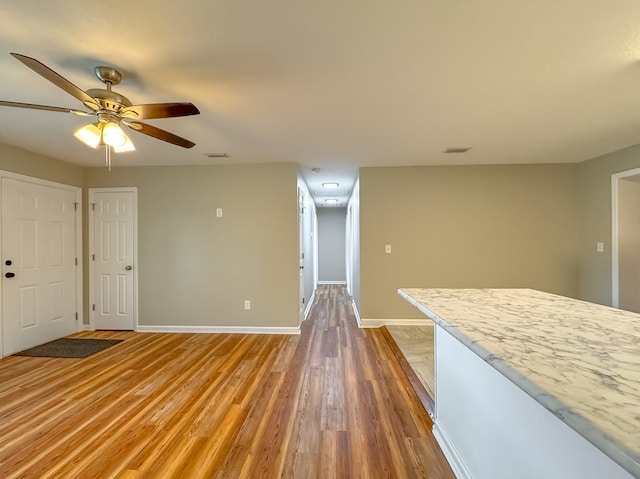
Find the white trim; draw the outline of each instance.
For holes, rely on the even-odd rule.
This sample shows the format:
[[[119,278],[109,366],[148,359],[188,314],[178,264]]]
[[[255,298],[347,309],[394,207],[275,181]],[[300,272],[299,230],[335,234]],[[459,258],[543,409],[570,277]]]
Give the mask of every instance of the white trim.
[[[345,281],[318,281],[317,284],[320,285],[331,285],[336,284],[341,285],[345,285],[348,283]]]
[[[134,330],[138,331],[138,244],[138,206],[137,187],[109,187],[107,188],[88,188],[88,206],[89,228],[88,226],[89,253],[87,260],[89,264],[89,304],[91,305],[95,303],[94,263],[89,256],[95,254],[94,235],[94,217],[91,205],[94,201],[94,193],[115,193],[119,192],[132,193],[133,197],[133,239],[134,243],[133,252],[133,263],[134,267],[133,272],[133,297]],[[89,330],[95,330],[95,320],[93,310],[89,306]]]
[[[394,319],[384,318],[376,319],[364,318],[359,320],[359,328],[378,328],[387,325],[387,326],[394,325],[417,326],[428,326],[434,322],[427,318],[421,319]]]
[[[316,290],[314,289],[310,298],[307,304],[304,312],[304,316],[303,320],[306,320],[310,311],[312,306],[315,299]]]
[[[3,170],[0,170],[0,178],[8,178],[43,186],[71,191],[75,193],[75,201],[78,206],[75,212],[75,256],[78,260],[75,278],[76,282],[75,301],[75,306],[78,317],[76,321],[76,331],[81,331],[84,324],[83,293],[83,245],[82,236],[83,232],[82,213],[82,187],[62,183],[25,175]],[[0,357],[3,357],[2,305],[1,301],[2,293],[2,288],[0,285]],[[1,220],[0,223],[0,238],[2,237],[1,232]],[[2,250],[0,242],[0,253]]]
[[[189,326],[167,325],[137,325],[137,332],[154,333],[217,333],[260,334],[280,334],[295,335],[300,334],[300,327],[261,327],[239,326]]]
[[[611,252],[612,256],[611,260],[612,282],[612,307],[619,308],[619,269],[618,224],[618,196],[619,192],[618,185],[618,181],[627,177],[640,175],[640,168],[633,169],[617,173],[611,175],[611,217],[612,233]]]
[[[76,271],[76,309],[77,313],[76,326],[76,331],[80,331],[84,329],[84,313],[83,300],[84,294],[83,271],[84,267],[83,246],[83,224],[82,220],[83,216],[82,201],[83,201],[81,188],[78,189],[75,200],[77,204],[76,215],[76,232],[76,256],[77,260]]]
[[[448,437],[444,430],[441,429],[437,423],[435,423],[432,430],[433,435],[452,469],[457,479],[473,479],[473,477],[465,465],[463,460],[453,444]]]
[[[20,174],[8,171],[0,170],[0,177],[10,178],[39,185],[52,187],[61,189],[59,188],[70,190],[81,190],[81,187],[39,178]]]
[[[351,302],[351,304],[354,314],[356,318],[357,322],[359,328],[362,328],[360,315],[357,307],[352,297]]]

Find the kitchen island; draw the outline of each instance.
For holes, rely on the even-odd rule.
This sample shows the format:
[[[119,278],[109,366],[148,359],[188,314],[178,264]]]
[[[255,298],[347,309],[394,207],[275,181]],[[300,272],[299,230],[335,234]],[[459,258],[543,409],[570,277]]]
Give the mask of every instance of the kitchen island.
[[[434,321],[436,326],[435,363],[435,411],[434,432],[459,478],[486,478],[619,478],[640,477],[640,315],[529,289],[412,289],[399,289],[399,294]]]

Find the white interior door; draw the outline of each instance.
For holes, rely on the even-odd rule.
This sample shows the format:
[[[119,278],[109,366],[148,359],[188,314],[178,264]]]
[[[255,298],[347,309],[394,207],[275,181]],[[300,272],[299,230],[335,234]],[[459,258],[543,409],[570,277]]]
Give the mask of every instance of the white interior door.
[[[90,189],[92,245],[91,258],[92,272],[91,276],[92,306],[92,326],[96,329],[119,330],[134,330],[137,322],[136,313],[137,308],[136,287],[136,189]]]
[[[299,232],[298,230],[299,238],[299,297],[300,295],[299,304],[299,320],[300,324],[304,320],[305,304],[305,290],[304,286],[305,270],[304,272],[305,264],[305,258],[304,253],[305,249],[304,228],[304,195],[301,189],[298,187],[298,220]]]
[[[67,335],[77,330],[76,293],[77,289],[76,266],[76,191],[9,177],[1,177],[2,217],[2,305],[3,355],[8,355]]]

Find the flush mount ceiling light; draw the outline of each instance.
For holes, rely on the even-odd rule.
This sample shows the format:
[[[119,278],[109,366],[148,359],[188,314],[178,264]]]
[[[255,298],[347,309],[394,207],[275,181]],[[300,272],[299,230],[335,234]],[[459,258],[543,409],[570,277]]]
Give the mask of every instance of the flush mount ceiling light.
[[[338,188],[339,184],[340,183],[334,182],[326,182],[321,185],[325,188],[329,189],[333,189]]]
[[[339,200],[337,199],[327,199],[324,201],[328,204],[337,204]]]
[[[37,73],[81,102],[87,110],[81,110],[51,106],[16,102],[0,101],[0,106],[5,106],[66,113],[72,113],[83,116],[97,116],[98,122],[87,125],[77,130],[73,135],[91,147],[105,146],[107,167],[111,167],[111,149],[117,153],[136,150],[134,145],[122,129],[122,125],[149,136],[185,148],[192,148],[196,144],[167,131],[137,120],[169,118],[194,115],[201,113],[193,104],[184,102],[177,103],[133,104],[129,99],[112,90],[112,85],[118,85],[122,78],[121,73],[113,67],[99,66],[94,69],[95,75],[105,84],[105,88],[82,90],[54,71],[34,58],[11,52],[12,56]]]

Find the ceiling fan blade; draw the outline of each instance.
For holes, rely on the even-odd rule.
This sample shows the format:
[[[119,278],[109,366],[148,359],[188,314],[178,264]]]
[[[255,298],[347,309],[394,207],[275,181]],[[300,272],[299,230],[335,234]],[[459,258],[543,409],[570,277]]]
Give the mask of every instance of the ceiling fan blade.
[[[55,85],[79,100],[92,109],[99,110],[100,107],[93,98],[69,81],[45,65],[33,58],[16,53],[10,53],[13,57],[20,61],[25,65],[51,82]]]
[[[26,103],[5,101],[0,101],[0,106],[16,107],[21,108],[40,110],[68,113],[72,113],[83,116],[90,116],[93,114],[80,110],[72,109],[63,107],[59,107],[44,105]]]
[[[134,130],[163,141],[185,148],[192,148],[195,144],[195,143],[171,133],[148,124],[139,122],[131,122],[123,121],[122,123]]]
[[[141,104],[123,108],[120,113],[122,117],[134,119],[153,119],[177,117],[195,115],[200,113],[193,103],[183,102],[181,103],[168,103],[146,104]]]

